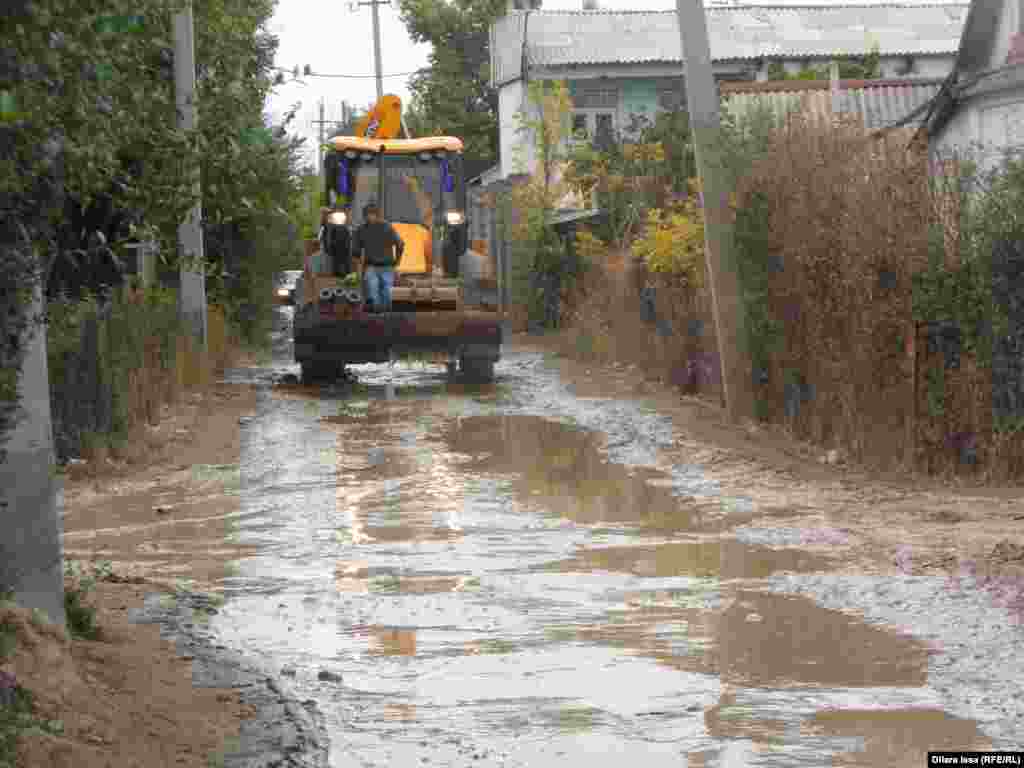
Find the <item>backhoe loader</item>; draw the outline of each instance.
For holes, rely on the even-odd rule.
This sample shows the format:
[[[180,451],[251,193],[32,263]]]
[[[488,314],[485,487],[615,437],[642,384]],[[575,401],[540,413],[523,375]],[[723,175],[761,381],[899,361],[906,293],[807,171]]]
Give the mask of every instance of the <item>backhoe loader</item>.
[[[445,361],[450,370],[475,380],[491,381],[500,355],[503,310],[499,305],[495,268],[469,250],[462,140],[453,137],[397,138],[403,128],[400,98],[387,94],[357,125],[354,136],[336,136],[327,142],[323,170],[328,211],[325,234],[327,271],[313,274],[313,256],[320,248],[320,240],[306,241],[306,263],[294,317],[294,354],[306,382],[338,377],[348,364],[385,362],[413,354]],[[392,312],[368,313],[360,274],[340,274],[352,261],[353,232],[361,224],[364,206],[372,200],[378,204],[385,221],[390,222],[405,243],[392,294]]]

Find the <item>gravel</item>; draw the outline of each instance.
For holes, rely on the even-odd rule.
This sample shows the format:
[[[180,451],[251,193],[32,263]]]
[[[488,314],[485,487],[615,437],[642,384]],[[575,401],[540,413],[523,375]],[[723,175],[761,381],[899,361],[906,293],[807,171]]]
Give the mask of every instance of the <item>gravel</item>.
[[[300,703],[283,690],[278,679],[266,674],[241,654],[214,643],[189,621],[195,610],[205,610],[211,607],[211,598],[197,593],[179,592],[173,595],[153,593],[146,596],[143,607],[129,610],[129,620],[139,624],[158,624],[164,638],[175,642],[178,654],[193,659],[193,684],[199,687],[235,688],[241,691],[241,700],[255,708],[256,716],[242,723],[239,749],[224,758],[224,768],[327,768],[328,740],[322,712],[308,702]]]
[[[773,592],[809,596],[829,610],[856,610],[870,623],[897,629],[931,645],[937,651],[929,656],[929,686],[939,694],[947,711],[956,716],[977,721],[996,749],[1015,750],[1024,748],[1024,628],[971,577],[962,577],[958,585],[949,577],[895,575],[887,577],[861,577],[837,574],[783,575],[767,578],[765,588]]]

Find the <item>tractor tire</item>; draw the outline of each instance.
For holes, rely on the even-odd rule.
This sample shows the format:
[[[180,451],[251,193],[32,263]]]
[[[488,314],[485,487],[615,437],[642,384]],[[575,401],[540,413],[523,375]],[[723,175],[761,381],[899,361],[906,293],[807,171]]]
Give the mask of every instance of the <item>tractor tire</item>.
[[[318,362],[310,361],[301,363],[302,383],[308,385],[322,383],[330,383],[340,378],[344,367],[339,364],[332,362]]]
[[[494,360],[489,358],[473,357],[464,357],[460,357],[459,366],[460,372],[463,378],[474,383],[490,383],[494,381]]]

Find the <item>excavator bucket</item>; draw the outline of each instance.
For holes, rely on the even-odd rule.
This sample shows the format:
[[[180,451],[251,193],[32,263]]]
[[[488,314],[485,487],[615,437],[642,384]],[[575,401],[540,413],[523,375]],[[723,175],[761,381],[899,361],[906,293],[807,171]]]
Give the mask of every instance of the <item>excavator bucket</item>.
[[[401,130],[402,105],[400,97],[393,95],[384,95],[374,106],[355,126],[355,135],[359,137],[383,139],[390,139],[398,137]]]

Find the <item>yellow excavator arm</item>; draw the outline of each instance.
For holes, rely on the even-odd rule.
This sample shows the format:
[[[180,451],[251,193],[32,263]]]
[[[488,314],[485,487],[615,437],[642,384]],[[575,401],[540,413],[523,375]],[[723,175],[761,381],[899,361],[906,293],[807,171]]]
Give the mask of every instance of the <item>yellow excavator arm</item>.
[[[394,95],[384,95],[364,117],[356,124],[354,134],[361,138],[386,139],[394,139],[398,137],[402,129],[402,120],[401,101],[399,97]]]

